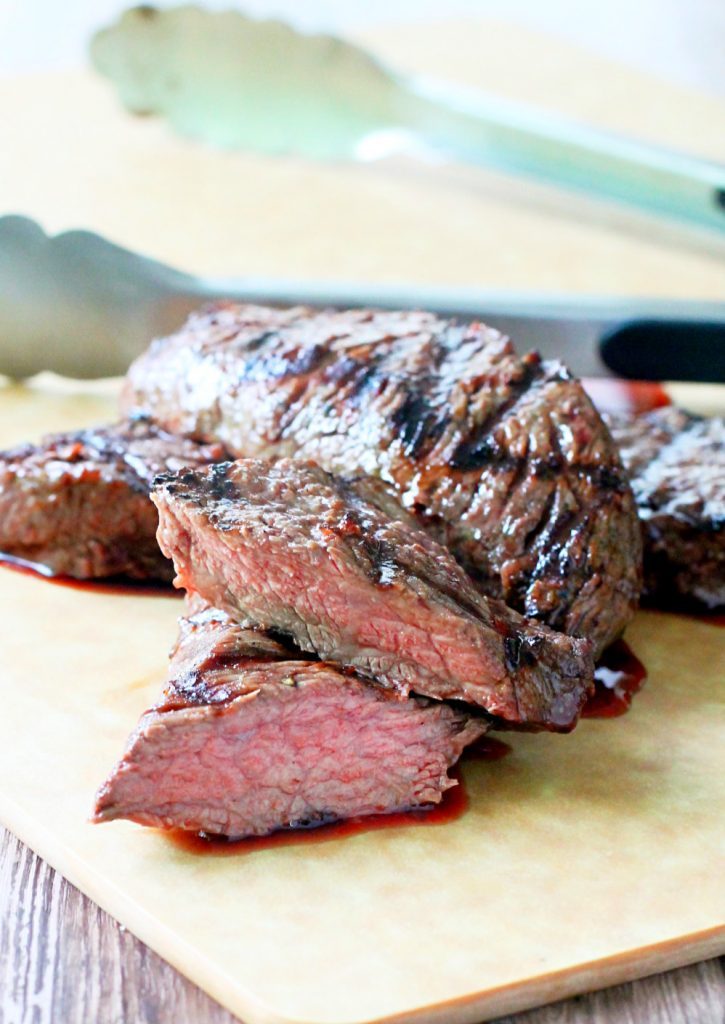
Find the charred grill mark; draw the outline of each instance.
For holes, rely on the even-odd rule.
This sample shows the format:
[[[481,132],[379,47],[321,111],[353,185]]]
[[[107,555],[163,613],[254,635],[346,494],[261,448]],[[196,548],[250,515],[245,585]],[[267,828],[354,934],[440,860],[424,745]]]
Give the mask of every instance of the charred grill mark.
[[[341,536],[346,537],[353,537],[357,538],[364,537],[364,529],[363,524],[353,510],[347,509],[343,514],[339,521],[336,532]],[[369,523],[364,525],[369,527]]]
[[[503,646],[506,665],[510,673],[514,674],[521,668],[532,668],[537,662],[536,654],[532,649],[532,638],[527,637],[509,632],[503,639]]]
[[[168,710],[179,703],[173,698],[180,697],[187,705],[207,705],[223,703],[229,700],[230,690],[223,685],[211,685],[206,678],[212,673],[221,671],[241,673],[248,665],[249,659],[237,653],[210,659],[204,664],[188,671],[172,681],[168,688],[168,698],[158,710]],[[253,659],[267,661],[277,660],[272,658]]]
[[[392,427],[399,434],[403,452],[409,459],[419,459],[433,446],[443,433],[448,419],[440,416],[431,406],[427,398],[422,391],[414,391],[406,389],[406,394],[400,406],[396,409],[391,418]]]
[[[381,372],[385,359],[378,355],[374,357],[367,363],[358,363],[356,372],[351,378],[346,391],[346,400],[354,407],[358,406],[372,393],[380,393],[386,385],[387,379]]]
[[[337,536],[348,542],[361,556],[367,567],[366,572],[370,579],[378,586],[385,588],[392,586],[399,571],[399,567],[394,546],[389,542],[374,535],[374,525],[364,514],[360,514],[360,501],[343,485],[340,490],[348,500],[352,497],[358,507],[346,508],[338,522],[328,529]]]
[[[547,522],[537,539],[537,563],[531,574],[531,580],[539,579],[554,569],[557,576],[563,581],[567,578],[567,566],[563,564],[565,547],[575,533],[580,531],[589,521],[588,513],[592,511],[580,507],[576,512],[568,511],[559,516],[552,522]]]
[[[279,332],[274,330],[267,330],[260,334],[247,340],[244,344],[244,349],[249,352],[256,351],[270,339],[279,337]]]
[[[327,383],[338,385],[337,394],[332,400],[333,405],[337,403],[347,405],[357,410],[370,395],[379,394],[386,385],[387,379],[381,372],[385,364],[386,354],[372,349],[368,346],[355,353],[357,355],[346,354],[326,368],[322,379]]]
[[[272,351],[267,355],[250,359],[240,369],[239,377],[241,381],[255,382],[267,380],[281,380],[292,377],[305,375],[319,369],[327,362],[334,358],[334,354],[326,346],[316,343],[307,347],[299,346],[286,351]]]
[[[267,637],[283,647],[289,652],[288,657],[292,657],[297,661],[310,661],[315,660],[315,655],[303,650],[296,645],[295,638],[292,633],[279,627],[272,626],[264,628],[264,633]],[[268,660],[281,660],[279,659],[271,658]]]
[[[428,356],[426,369],[413,380],[400,381],[402,401],[391,416],[391,425],[394,432],[399,434],[403,454],[409,459],[420,460],[428,454],[443,434],[451,418],[446,405],[438,409],[432,400],[436,384],[440,377],[440,370],[448,351],[464,333],[460,328],[451,325],[443,336],[433,335],[428,342]]]
[[[599,506],[593,509],[581,507],[575,512],[570,512],[559,517],[546,532],[547,542],[546,547],[539,543],[536,564],[529,573],[528,584],[529,591],[536,582],[544,580],[556,587],[557,599],[555,608],[542,611],[526,608],[526,614],[533,618],[543,619],[554,629],[563,630],[573,602],[576,598],[580,587],[588,576],[589,560],[583,565],[575,566],[573,571],[569,564],[570,558],[568,551],[574,544],[588,546],[587,538],[593,531],[593,518],[599,514]]]
[[[315,373],[305,371],[297,373],[288,385],[288,390],[280,399],[275,413],[276,429],[269,439],[273,441],[280,441],[292,432],[298,412],[305,406],[308,393],[318,388],[320,381],[330,384],[338,384],[338,393],[332,396],[325,408],[324,415],[330,416],[337,407],[346,404],[354,408],[361,404],[364,395],[376,385],[381,386],[384,382],[377,377],[377,372],[382,360],[380,356],[369,357],[365,354],[359,358],[347,355],[337,359],[334,353],[327,353],[326,359],[322,360]]]
[[[557,522],[552,520],[558,500],[562,498],[561,487],[554,482],[555,478],[561,474],[566,467],[567,461],[561,447],[559,433],[555,425],[549,421],[547,432],[547,442],[548,458],[536,460],[537,474],[540,480],[551,482],[550,488],[540,512],[538,525],[529,532],[524,541],[524,549],[535,554],[551,542],[552,533],[556,533]],[[566,520],[571,517],[571,513],[565,513],[557,518]]]
[[[241,650],[211,657],[172,680],[167,687],[164,700],[154,708],[159,712],[172,710],[181,706],[205,706],[226,704],[241,693],[233,685],[233,677],[270,664],[289,663],[290,677],[295,684],[291,673],[303,662],[311,661],[313,656],[295,650],[285,655],[253,651],[245,652]]]
[[[588,478],[596,489],[615,491],[619,493],[626,493],[629,489],[629,481],[624,469],[616,465],[594,465],[575,463],[570,467],[579,474]]]
[[[372,536],[373,524],[364,512],[364,501],[356,491],[354,478],[337,478],[336,485],[345,503],[349,506],[341,518],[336,532],[358,544],[364,553],[365,560],[372,566],[371,577],[379,586],[387,587],[392,585],[401,568],[397,550],[392,543]],[[448,600],[462,611],[479,621],[488,624],[488,618],[475,599],[471,599],[458,588],[448,587],[443,580],[418,572],[414,572],[409,565],[404,565],[404,571],[407,576],[418,580],[423,586],[444,594]]]
[[[257,666],[289,660],[291,656],[289,649],[273,642],[267,633],[246,629],[242,630],[224,619],[213,619],[218,613],[215,609],[209,608],[190,619],[180,619],[180,637],[172,659],[172,670],[178,661],[182,670],[171,675],[163,703],[157,706],[157,710],[167,710],[180,705],[203,705],[224,703],[235,696],[238,692],[234,686],[235,677]],[[201,642],[195,639],[201,626]]]
[[[360,371],[369,371],[371,364],[367,357],[363,358],[356,358],[350,355],[345,354],[335,362],[328,366],[325,370],[324,375],[324,380],[340,384],[346,383],[354,378],[355,374]]]
[[[204,480],[208,496],[216,501],[224,499],[230,501],[237,500],[241,497],[239,487],[229,475],[234,463],[227,462],[212,465],[206,474]],[[195,474],[189,474],[193,480]]]
[[[587,555],[582,563],[581,557],[576,557],[572,563],[572,549],[590,552],[592,545],[591,539],[596,530],[597,518],[604,513],[609,500],[604,492],[592,496],[591,500],[582,500],[582,494],[575,495],[578,507],[564,512],[551,521],[551,514],[556,494],[554,490],[541,516],[540,521],[536,528],[527,535],[524,547],[535,556],[535,564],[527,569],[523,582],[528,590],[538,581],[546,579],[556,583],[558,598],[556,610],[546,612],[546,621],[555,628],[561,628],[577,596],[579,588],[591,573],[591,555]]]
[[[379,587],[386,588],[391,587],[395,582],[398,570],[395,562],[392,557],[386,558],[380,557],[377,566],[377,578],[376,582]]]
[[[518,473],[521,466],[525,465],[526,460],[514,457],[491,438],[488,437],[471,442],[467,441],[460,442],[453,454],[450,462],[451,468],[464,472],[484,469],[508,471],[513,470]]]
[[[500,459],[499,448],[493,438],[496,428],[533,387],[545,383],[549,379],[545,375],[545,369],[537,355],[533,353],[522,358],[522,369],[519,379],[510,381],[509,386],[510,393],[507,399],[496,409],[492,415],[475,429],[470,436],[460,441],[453,453],[450,462],[451,468],[465,472],[476,470],[496,464]]]
[[[542,480],[550,480],[561,474],[566,467],[566,460],[560,452],[553,452],[545,459],[533,459],[531,462],[531,468],[533,475]]]
[[[558,590],[557,610],[546,617],[550,623],[562,621],[570,608],[573,592],[578,589],[577,582],[581,583],[581,565],[574,580],[569,572],[567,546],[580,523],[585,522],[591,532],[594,515],[598,515],[598,508],[592,508],[582,501],[582,494],[578,487],[565,491],[575,502],[575,508],[567,507],[553,518],[558,499],[563,496],[559,485],[554,485],[542,509],[538,525],[526,538],[525,547],[535,558],[535,563],[528,575],[527,590],[530,594],[532,584],[539,580],[555,578]],[[552,479],[566,467],[567,461],[561,448],[559,433],[555,424],[549,423],[548,442],[551,466],[558,462],[560,468],[548,476],[546,471],[543,479]],[[573,463],[569,466],[579,477],[582,464]]]
[[[152,485],[153,489],[163,489],[172,494],[179,493],[182,497],[181,492],[176,491],[178,474],[170,472],[156,474]]]
[[[532,551],[543,546],[548,548],[552,538],[552,531],[556,530],[557,522],[565,517],[560,516],[553,524],[551,518],[558,495],[557,487],[553,486],[547,495],[539,514],[539,520],[532,529],[528,531],[524,538],[522,547],[526,551]]]
[[[191,470],[185,470],[175,473],[166,473],[156,476],[153,483],[153,490],[163,489],[169,495],[187,501],[199,501],[205,506],[212,502],[222,500],[232,501],[239,500],[241,495],[238,487],[229,474],[233,466],[231,462],[214,463],[199,474]]]
[[[516,499],[518,489],[525,480],[528,466],[528,461],[526,457],[522,457],[515,460],[516,464],[513,472],[509,480],[506,492],[503,499],[504,503],[503,505],[502,518],[508,514],[510,503]]]
[[[289,434],[293,434],[293,427],[299,412],[305,405],[305,400],[310,384],[309,377],[299,376],[288,383],[285,389],[279,388],[275,394],[277,401],[274,411],[275,429],[267,432],[267,439],[271,442],[278,442],[284,439]]]

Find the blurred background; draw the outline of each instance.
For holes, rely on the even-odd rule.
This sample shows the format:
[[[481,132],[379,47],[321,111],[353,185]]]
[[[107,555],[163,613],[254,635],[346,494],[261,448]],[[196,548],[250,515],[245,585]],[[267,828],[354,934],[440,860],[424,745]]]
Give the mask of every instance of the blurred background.
[[[718,0],[635,0],[612,0],[605,4],[572,0],[455,0],[325,0],[249,0],[240,6],[252,16],[283,18],[306,30],[348,32],[397,21],[410,22],[472,17],[503,19],[522,27],[547,32],[597,53],[660,75],[669,80],[725,96],[725,6]],[[3,72],[57,69],[80,64],[84,60],[87,39],[91,32],[117,15],[125,6],[116,0],[68,0],[62,6],[49,0],[27,4],[4,0],[0,8],[0,60]],[[233,3],[205,3],[211,9],[227,9]]]
[[[365,163],[340,160],[314,161],[293,151],[273,157],[247,147],[223,150],[203,139],[183,136],[161,117],[136,117],[123,107],[113,84],[89,66],[89,42],[94,32],[116,21],[124,6],[115,0],[73,0],[24,4],[0,0],[0,105],[4,142],[0,150],[0,212],[33,216],[50,232],[88,227],[123,245],[194,273],[436,284],[514,290],[708,299],[725,298],[723,232],[694,230],[611,203],[592,202],[585,196],[497,169],[397,152]],[[250,0],[243,5],[205,4],[206,9],[236,8],[256,17],[279,17],[305,30],[339,33],[403,73],[424,74],[565,117],[575,122],[721,164],[725,161],[725,6],[717,0],[612,0],[608,4],[525,0],[388,0],[307,2]]]

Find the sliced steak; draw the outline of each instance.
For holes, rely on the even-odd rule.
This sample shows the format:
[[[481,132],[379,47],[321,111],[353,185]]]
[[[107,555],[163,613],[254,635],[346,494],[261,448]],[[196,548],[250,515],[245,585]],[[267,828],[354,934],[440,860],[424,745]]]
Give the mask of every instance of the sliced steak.
[[[725,422],[722,417],[709,419],[694,416],[674,407],[666,407],[636,416],[607,416],[613,435],[620,448],[625,465],[630,474],[643,529],[646,595],[660,603],[673,604],[683,599],[695,601],[708,608],[725,606]]]
[[[482,596],[450,553],[416,525],[390,516],[381,505],[371,503],[371,489],[363,482],[363,498],[352,482],[330,475],[310,461],[248,459],[157,478],[152,497],[159,510],[159,544],[176,566],[177,582],[235,618],[289,637],[296,646],[396,689],[441,699],[459,699],[475,704],[511,724],[567,730],[574,724],[594,679],[590,644],[524,619],[502,603]]]
[[[127,818],[148,825],[180,828],[239,837],[265,834],[277,829],[318,824],[338,819],[432,806],[454,782],[447,774],[466,746],[486,731],[486,722],[451,706],[418,698],[405,699],[324,663],[308,660],[265,635],[241,628],[212,608],[182,622],[180,638],[170,664],[169,682],[162,701],[142,717],[123,757],[97,795],[95,821]]]
[[[559,363],[543,362],[535,353],[519,357],[507,338],[482,324],[460,325],[423,312],[277,310],[247,305],[223,304],[194,315],[177,335],[156,341],[129,371],[122,403],[127,412],[146,411],[167,429],[222,442],[236,456],[283,455],[314,459],[330,472],[376,474],[394,485],[403,503],[446,544],[485,592],[561,631],[591,638],[598,652],[623,631],[636,604],[641,586],[641,543],[632,494],[611,437],[579,382]]]
[[[224,450],[217,444],[205,445],[168,433],[141,418],[111,426],[46,437],[39,445],[28,445],[0,453],[0,552],[47,567],[55,573],[80,578],[90,578],[123,575],[138,579],[169,580],[173,577],[171,564],[162,556],[155,538],[159,518],[148,496],[155,475],[189,465],[197,466],[221,459]]]

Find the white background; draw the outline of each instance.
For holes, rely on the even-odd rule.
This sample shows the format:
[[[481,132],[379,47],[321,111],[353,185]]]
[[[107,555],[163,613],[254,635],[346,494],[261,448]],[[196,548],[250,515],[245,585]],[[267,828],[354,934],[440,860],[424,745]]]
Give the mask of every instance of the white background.
[[[308,30],[350,31],[373,23],[478,15],[508,20],[562,36],[600,54],[614,58],[682,84],[725,96],[725,0],[250,0],[222,3],[212,0],[203,6],[240,9],[259,17],[280,16]],[[0,0],[0,74],[60,69],[84,64],[87,41],[94,30],[112,21],[130,3],[122,0]],[[725,124],[713,128],[725,132]]]

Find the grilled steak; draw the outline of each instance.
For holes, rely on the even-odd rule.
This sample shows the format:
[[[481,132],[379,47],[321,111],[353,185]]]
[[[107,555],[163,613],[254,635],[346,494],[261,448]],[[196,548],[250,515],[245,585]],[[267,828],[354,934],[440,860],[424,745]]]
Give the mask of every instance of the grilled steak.
[[[502,603],[482,596],[450,553],[416,525],[389,516],[383,503],[373,504],[371,490],[327,473],[311,461],[246,459],[157,478],[152,497],[159,510],[159,544],[176,566],[177,582],[235,618],[288,636],[297,647],[376,679],[405,695],[410,691],[435,698],[465,700],[510,723],[532,727],[568,729],[574,724],[594,678],[590,642],[555,633],[541,624],[525,620]]]
[[[172,565],[162,556],[155,538],[158,521],[156,511],[147,497],[155,474],[189,465],[198,466],[223,457],[220,444],[204,445],[169,434],[141,418],[113,426],[46,437],[39,445],[28,445],[0,454],[0,552],[47,567],[55,573],[81,578],[103,577],[120,574],[139,579],[170,580],[173,576]]]
[[[283,455],[314,459],[330,472],[376,474],[394,485],[403,503],[446,544],[484,592],[563,632],[591,638],[598,652],[621,632],[632,614],[641,586],[641,543],[632,494],[611,437],[581,386],[560,364],[542,361],[534,354],[518,357],[508,339],[481,324],[460,325],[423,312],[315,312],[305,308],[283,310],[224,304],[193,316],[178,334],[158,341],[130,368],[122,403],[127,412],[146,412],[167,429],[221,442],[236,456]]]
[[[668,605],[681,599],[694,600],[710,609],[725,605],[725,424],[722,418],[707,419],[694,416],[674,407],[667,407],[637,416],[609,416],[608,420],[631,478],[641,520],[644,540],[646,595]]]
[[[145,824],[234,836],[262,835],[284,827],[318,824],[336,819],[429,806],[439,802],[445,790],[456,783],[447,774],[465,746],[487,731],[485,722],[451,706],[418,698],[405,699],[327,664],[308,660],[265,635],[242,628],[211,608],[181,622],[181,636],[170,663],[169,682],[161,702],[143,716],[121,760],[97,795],[95,821],[127,818]]]

